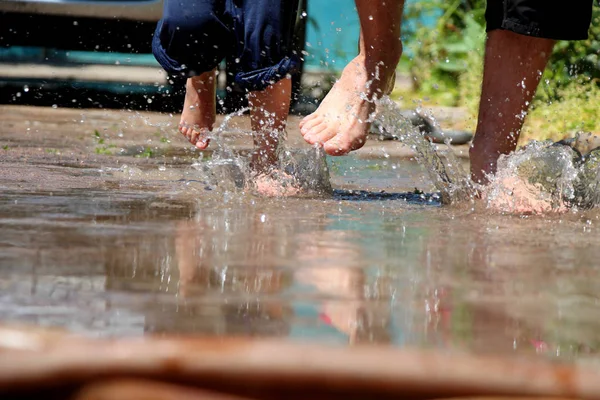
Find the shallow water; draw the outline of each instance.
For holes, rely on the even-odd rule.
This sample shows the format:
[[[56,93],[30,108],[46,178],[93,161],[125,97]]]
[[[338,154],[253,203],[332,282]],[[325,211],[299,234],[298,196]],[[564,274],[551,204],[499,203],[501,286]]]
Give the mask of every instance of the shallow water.
[[[0,321],[55,326],[94,336],[136,336],[152,333],[188,333],[224,336],[245,335],[337,344],[386,343],[394,345],[510,355],[537,355],[570,359],[593,358],[600,345],[598,259],[598,214],[594,211],[526,217],[498,215],[471,209],[471,205],[444,206],[422,167],[411,161],[390,157],[367,159],[352,156],[328,160],[334,194],[310,198],[266,199],[243,192],[219,190],[207,184],[188,160],[163,156],[146,159],[116,156],[95,158],[67,143],[59,159],[42,149],[39,154],[28,148],[2,152],[3,175],[0,198]],[[14,137],[9,146],[23,146],[31,139]]]
[[[408,193],[413,186],[423,186],[420,170],[414,164],[397,161],[395,170],[347,158],[336,160],[331,170],[336,191],[331,199],[267,199],[246,195],[233,196],[193,186],[193,181],[173,181],[171,172],[162,183],[160,174],[146,175],[138,183],[127,180],[125,188],[111,187],[108,177],[105,190],[65,190],[57,193],[5,191],[0,202],[0,267],[2,271],[0,306],[1,320],[58,326],[93,335],[140,335],[151,332],[290,337],[295,339],[331,343],[391,343],[395,345],[461,349],[482,352],[545,354],[549,356],[575,357],[595,352],[598,345],[598,285],[595,280],[599,254],[596,216],[569,215],[525,218],[487,215],[453,208],[443,208],[434,196]],[[402,176],[401,188],[393,170]]]

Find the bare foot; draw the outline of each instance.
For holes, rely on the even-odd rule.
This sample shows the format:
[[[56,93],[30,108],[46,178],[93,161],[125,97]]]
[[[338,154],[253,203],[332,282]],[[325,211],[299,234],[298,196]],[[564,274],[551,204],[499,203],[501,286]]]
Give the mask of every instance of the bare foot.
[[[482,193],[482,198],[487,202],[487,208],[494,211],[512,214],[541,214],[551,212],[564,212],[567,210],[564,205],[554,206],[551,196],[543,191],[538,187],[526,182],[519,177],[510,176],[506,177],[498,178],[491,186],[487,186]]]
[[[284,138],[291,97],[291,79],[285,78],[269,86],[262,91],[255,91],[250,93],[248,97],[249,104],[251,108],[251,120],[255,149],[252,159],[251,168],[258,173],[267,173],[276,166],[278,158],[277,151],[280,143]]]
[[[359,55],[345,67],[341,77],[335,84],[316,111],[302,120],[300,124],[301,132],[304,138],[308,143],[322,145],[326,153],[332,155],[343,155],[360,148],[364,145],[370,126],[370,120],[375,110],[374,100],[389,91],[391,81],[393,77],[393,70],[388,73],[388,77],[380,76],[376,68],[374,73],[369,73],[366,65],[364,56]]]
[[[257,194],[268,197],[288,197],[298,195],[300,192],[300,188],[298,188],[293,177],[283,172],[273,171],[268,174],[261,174],[256,177],[254,181],[254,188]]]
[[[186,92],[184,105],[179,126],[179,131],[194,145],[199,149],[206,149],[209,143],[208,136],[214,124],[216,115],[216,80],[215,71],[211,71],[198,76],[189,78],[186,83]]]

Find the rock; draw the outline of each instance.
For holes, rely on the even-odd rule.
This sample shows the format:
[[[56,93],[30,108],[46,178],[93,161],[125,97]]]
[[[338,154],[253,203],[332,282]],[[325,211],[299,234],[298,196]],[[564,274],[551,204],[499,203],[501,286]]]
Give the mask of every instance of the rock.
[[[401,115],[405,118],[424,135],[425,138],[434,143],[446,143],[446,141],[453,145],[460,145],[465,144],[471,141],[473,137],[472,133],[464,131],[447,130],[443,131],[439,128],[431,118],[415,110],[406,110],[401,112]],[[384,140],[393,140],[397,138],[393,135],[385,131],[377,119],[375,120],[371,127],[371,133],[379,135]]]

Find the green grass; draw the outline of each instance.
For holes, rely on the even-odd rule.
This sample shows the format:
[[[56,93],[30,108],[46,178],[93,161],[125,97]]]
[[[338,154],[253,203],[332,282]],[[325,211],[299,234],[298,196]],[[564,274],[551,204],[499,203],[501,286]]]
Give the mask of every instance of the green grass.
[[[560,100],[552,101],[544,100],[542,83],[538,89],[538,94],[533,102],[523,128],[519,143],[523,145],[533,140],[541,141],[546,140],[558,141],[566,137],[572,137],[576,131],[592,132],[600,135],[600,120],[597,116],[600,111],[600,87],[592,82],[585,83],[573,82],[558,91]],[[464,129],[474,132],[476,127],[482,75],[482,67],[472,69],[470,73],[461,75],[452,95],[443,93],[395,90],[390,97],[400,102],[403,108],[414,108],[418,106],[459,106],[466,110],[468,116],[465,120],[446,128],[453,129]]]
[[[143,152],[137,155],[134,156],[137,158],[149,158],[153,157],[154,153],[152,149],[149,147],[145,147],[147,148],[144,148]]]
[[[561,101],[547,102],[538,101],[534,102],[523,129],[520,142],[525,143],[531,140],[544,140],[548,139],[556,141],[571,136],[578,131],[585,131],[600,134],[600,120],[597,116],[600,109],[600,88],[594,84],[579,84],[575,82],[560,91]]]
[[[95,152],[96,154],[107,155],[113,155],[113,149],[117,148],[116,147],[116,145],[111,144],[107,146],[98,146],[95,148]]]

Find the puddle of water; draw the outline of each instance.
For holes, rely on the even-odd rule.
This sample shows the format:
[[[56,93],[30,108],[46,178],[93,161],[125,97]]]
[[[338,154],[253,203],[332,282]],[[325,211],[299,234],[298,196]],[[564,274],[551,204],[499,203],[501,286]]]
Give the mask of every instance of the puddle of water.
[[[412,161],[394,159],[362,160],[352,157],[329,159],[326,167],[315,150],[291,154],[286,166],[309,172],[307,184],[321,194],[306,198],[268,199],[251,195],[238,180],[247,181],[242,157],[223,151],[193,165],[183,162],[166,163],[164,159],[82,159],[84,167],[70,159],[51,163],[38,159],[34,165],[15,160],[8,164],[0,198],[0,319],[4,322],[19,322],[62,327],[92,336],[137,336],[149,333],[189,333],[223,336],[246,335],[328,343],[376,343],[488,353],[525,355],[572,359],[593,358],[599,348],[597,263],[599,232],[597,211],[522,217],[484,214],[461,206],[440,206],[449,199],[470,204],[471,191],[463,165],[448,154],[439,154],[407,128],[395,132],[418,151],[418,160],[435,172],[425,179],[423,167]],[[219,173],[212,168],[220,162],[225,166]],[[392,119],[386,129],[402,123]]]
[[[405,161],[369,162],[344,157],[329,164],[335,191],[331,197],[307,199],[269,199],[211,190],[184,177],[189,168],[175,167],[164,170],[138,171],[139,177],[104,176],[116,186],[108,190],[66,190],[49,193],[6,192],[0,199],[0,266],[2,270],[0,308],[1,320],[63,327],[93,336],[135,336],[150,333],[192,333],[224,336],[247,335],[329,343],[374,343],[508,354],[541,354],[549,357],[578,358],[595,354],[598,344],[598,286],[593,279],[599,254],[597,216],[566,215],[541,218],[493,217],[440,206],[439,197],[413,192],[414,187],[430,188],[416,164]],[[404,186],[398,184],[396,171],[404,171]]]

